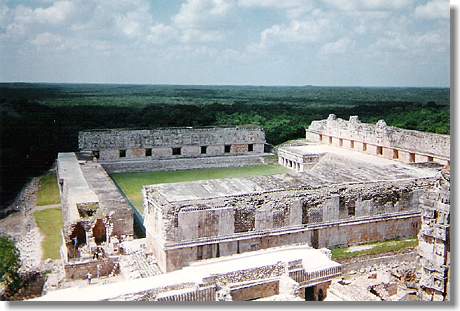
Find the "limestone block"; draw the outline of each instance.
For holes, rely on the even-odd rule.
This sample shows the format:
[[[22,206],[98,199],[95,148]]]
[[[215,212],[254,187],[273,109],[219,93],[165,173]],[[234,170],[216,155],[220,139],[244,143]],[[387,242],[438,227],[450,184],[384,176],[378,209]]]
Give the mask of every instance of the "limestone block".
[[[357,199],[355,205],[355,215],[356,217],[360,217],[369,216],[371,212],[371,210],[372,200],[367,200]]]
[[[335,221],[339,219],[339,199],[340,199],[339,195],[334,195],[327,199],[323,204],[323,221],[326,222],[330,222]]]
[[[268,230],[273,228],[273,214],[271,210],[269,209],[265,209],[261,208],[256,210],[255,217],[255,230]]]

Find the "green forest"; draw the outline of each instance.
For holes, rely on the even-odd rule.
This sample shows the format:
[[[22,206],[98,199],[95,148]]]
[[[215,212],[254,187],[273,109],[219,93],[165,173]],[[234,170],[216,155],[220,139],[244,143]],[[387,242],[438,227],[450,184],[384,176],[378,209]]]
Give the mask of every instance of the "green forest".
[[[385,88],[300,86],[295,87],[231,86],[120,85],[76,84],[46,84],[2,83],[0,87],[1,137],[0,157],[1,161],[1,202],[3,207],[10,202],[28,179],[43,173],[51,166],[59,152],[76,151],[78,131],[85,129],[108,128],[144,128],[182,126],[238,125],[255,125],[264,127],[268,143],[275,145],[304,136],[304,130],[313,120],[324,119],[331,113],[346,119],[351,115],[358,115],[362,122],[375,122],[384,118],[388,125],[449,135],[449,88]]]

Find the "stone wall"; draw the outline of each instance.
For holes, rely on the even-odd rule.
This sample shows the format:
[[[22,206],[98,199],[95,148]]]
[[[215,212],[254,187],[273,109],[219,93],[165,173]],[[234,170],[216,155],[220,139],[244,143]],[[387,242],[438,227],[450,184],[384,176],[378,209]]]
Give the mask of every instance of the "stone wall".
[[[213,198],[193,201],[181,201],[177,203],[170,203],[166,200],[162,201],[153,193],[146,193],[146,205],[159,203],[157,210],[162,213],[161,224],[155,223],[145,225],[146,227],[161,229],[155,233],[160,235],[167,241],[181,242],[190,241],[200,238],[207,238],[235,233],[256,232],[307,225],[370,217],[409,211],[418,211],[418,204],[421,193],[432,184],[433,180],[427,179],[418,180],[403,180],[396,182],[377,182],[344,186],[340,185],[333,185],[316,189],[283,190],[235,196]],[[209,226],[209,230],[199,229],[205,223]],[[153,210],[146,206],[147,213]]]
[[[410,264],[412,267],[418,260],[416,251],[409,251],[411,252],[390,255],[386,254],[382,256],[370,258],[366,258],[361,260],[355,258],[351,261],[346,263],[342,263],[342,269],[343,275],[353,271],[358,271],[361,269],[367,269],[373,266],[385,265],[386,266],[396,265],[400,265],[404,263]]]
[[[140,159],[154,159],[200,157],[209,157],[229,154],[233,155],[246,154],[264,154],[265,134],[262,128],[225,127],[195,128],[189,128],[168,128],[135,130],[125,129],[116,129],[83,131],[79,132],[79,149],[83,151],[91,151],[102,161],[110,161]]]
[[[239,287],[231,290],[232,301],[246,301],[253,300],[261,298],[273,296],[279,294],[279,282],[277,279],[276,281],[266,282],[259,284]]]
[[[278,246],[300,243],[307,243],[315,247],[337,247],[399,238],[414,237],[420,228],[419,201],[421,194],[433,184],[432,179],[420,179],[350,185],[334,185],[317,189],[282,190],[256,194],[244,195],[193,201],[183,201],[173,205],[166,200],[158,201],[148,193],[150,188],[145,188],[146,216],[144,222],[147,233],[148,246],[157,258],[161,269],[171,271],[180,268],[190,261],[211,258]]]
[[[422,300],[437,301],[445,301],[450,300],[450,265],[451,261],[450,256],[450,170],[444,170],[440,175],[438,180],[434,187],[424,194],[422,198],[422,223],[419,235],[419,246],[418,250],[420,257],[421,268],[420,291],[420,297]]]
[[[134,161],[115,161],[101,162],[102,165],[106,170],[110,174],[114,173],[127,172],[158,171],[184,170],[191,169],[217,168],[234,167],[240,167],[256,165],[264,163],[264,157],[260,155],[242,155],[240,156],[218,156],[214,157],[192,158],[154,160]]]
[[[356,116],[351,116],[349,121],[337,118],[332,113],[327,120],[313,121],[306,130],[306,138],[310,141],[334,145],[334,146],[346,148],[384,157],[390,159],[400,160],[404,162],[427,162],[436,161],[446,165],[450,158],[450,136],[418,131],[408,130],[389,126],[382,120],[374,124],[361,123]]]
[[[394,216],[363,220],[357,220],[346,222],[337,222],[329,224],[319,224],[315,226],[307,226],[293,230],[289,230],[247,233],[243,235],[234,235],[222,237],[218,239],[209,239],[198,241],[194,243],[178,243],[164,249],[164,245],[155,240],[158,244],[152,244],[154,240],[147,237],[147,247],[152,250],[158,261],[159,268],[165,271],[174,271],[194,261],[242,253],[275,247],[298,244],[306,244],[316,247],[332,247],[345,246],[382,241],[387,239],[412,238],[417,235],[420,225],[420,217],[418,213],[398,217]]]
[[[111,274],[117,274],[119,271],[118,261],[118,257],[110,257],[96,260],[86,260],[69,262],[64,265],[64,269],[65,273],[67,279],[86,279],[88,273],[91,273],[93,280],[97,275],[97,266],[99,265],[100,276],[107,276]]]

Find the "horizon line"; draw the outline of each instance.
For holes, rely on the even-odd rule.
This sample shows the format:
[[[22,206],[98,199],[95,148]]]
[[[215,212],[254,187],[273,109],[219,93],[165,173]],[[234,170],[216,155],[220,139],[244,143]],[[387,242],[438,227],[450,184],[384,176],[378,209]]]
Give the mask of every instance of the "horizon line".
[[[117,85],[156,86],[219,86],[242,87],[327,87],[348,88],[352,87],[361,88],[446,88],[450,89],[450,85],[444,86],[437,86],[429,85],[423,86],[381,85],[338,85],[316,84],[229,84],[225,83],[209,84],[198,84],[184,83],[180,84],[168,83],[147,83],[133,82],[135,83],[127,82],[52,82],[42,81],[38,82],[18,81],[0,81],[0,84],[73,84],[96,85]]]

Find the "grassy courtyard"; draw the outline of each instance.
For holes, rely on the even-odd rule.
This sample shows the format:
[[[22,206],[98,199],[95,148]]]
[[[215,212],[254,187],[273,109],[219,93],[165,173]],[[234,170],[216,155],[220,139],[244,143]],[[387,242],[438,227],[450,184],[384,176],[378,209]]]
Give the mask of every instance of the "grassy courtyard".
[[[115,173],[111,175],[113,179],[123,191],[130,201],[139,211],[143,212],[142,186],[147,185],[166,183],[187,182],[200,180],[217,179],[236,177],[258,176],[285,173],[288,169],[276,164],[260,165],[236,168],[225,168],[199,169],[178,171],[158,172],[123,173]]]
[[[34,212],[34,216],[36,223],[44,237],[42,244],[42,249],[43,253],[42,258],[45,259],[49,258],[54,259],[59,259],[60,257],[61,235],[60,230],[61,232],[63,226],[62,213],[60,208],[50,208]]]
[[[58,185],[55,173],[50,173],[45,175],[40,178],[39,187],[37,197],[37,205],[42,206],[54,204],[60,204],[60,197]]]
[[[387,253],[397,253],[413,248],[417,247],[418,241],[415,237],[410,239],[396,240],[391,240],[380,242],[362,245],[343,248],[338,248],[332,249],[332,260],[344,260],[362,256],[371,255],[377,255]]]

